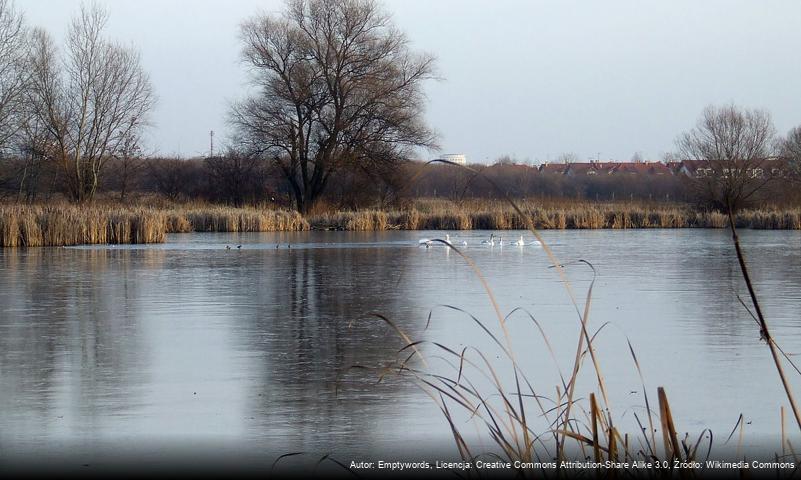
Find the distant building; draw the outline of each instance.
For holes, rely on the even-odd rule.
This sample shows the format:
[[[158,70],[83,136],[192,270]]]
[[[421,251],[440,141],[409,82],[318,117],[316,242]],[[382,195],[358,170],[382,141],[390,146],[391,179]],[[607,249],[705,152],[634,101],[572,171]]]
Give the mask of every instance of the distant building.
[[[446,154],[441,156],[441,159],[460,165],[466,165],[467,161],[465,154]]]
[[[621,163],[617,162],[608,162],[592,161],[588,163],[582,162],[576,162],[568,164],[565,174],[569,176],[586,175],[610,175],[616,173]]]
[[[674,171],[662,162],[650,162],[641,160],[637,162],[615,162],[611,161],[607,162],[596,161],[584,162],[575,162],[563,164],[555,163],[543,164],[540,168],[540,173],[545,173],[560,174],[570,176],[585,176],[620,175],[624,174],[635,175],[673,175]]]
[[[660,162],[648,162],[640,160],[642,161],[630,163],[620,163],[616,173],[635,175],[674,175],[673,171],[666,165]]]
[[[739,168],[732,168],[728,167],[729,163],[723,162],[711,162],[703,160],[685,160],[680,162],[681,166],[679,172],[691,178],[701,178],[713,176],[719,176],[725,178],[730,174],[739,174],[743,171]],[[775,158],[771,158],[760,161],[749,162],[746,169],[745,176],[752,178],[783,178],[788,176],[788,167],[785,161]],[[732,163],[732,166],[736,167],[737,163]]]
[[[557,174],[562,175],[566,173],[570,164],[558,163],[544,163],[539,168],[540,173],[549,174]]]

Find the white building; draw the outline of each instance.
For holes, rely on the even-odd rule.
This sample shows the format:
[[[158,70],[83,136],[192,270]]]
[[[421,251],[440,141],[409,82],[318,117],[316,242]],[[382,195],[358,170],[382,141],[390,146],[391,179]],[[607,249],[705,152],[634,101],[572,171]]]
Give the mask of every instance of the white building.
[[[441,159],[460,165],[466,165],[467,161],[465,154],[445,154],[441,156]]]

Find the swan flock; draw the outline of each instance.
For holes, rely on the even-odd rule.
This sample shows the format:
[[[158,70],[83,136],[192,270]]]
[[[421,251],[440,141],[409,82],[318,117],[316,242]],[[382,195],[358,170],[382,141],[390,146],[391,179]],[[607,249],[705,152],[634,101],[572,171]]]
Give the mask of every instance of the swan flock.
[[[480,241],[480,245],[493,247],[497,245],[498,246],[511,245],[519,247],[528,246],[539,246],[540,242],[536,239],[528,242],[525,240],[523,234],[519,236],[518,240],[510,243],[505,243],[502,236],[496,236],[493,232],[489,237]],[[441,240],[432,238],[420,238],[417,244],[421,247],[429,248],[438,244],[445,246]],[[450,235],[446,233],[444,242],[452,246],[458,245],[465,246],[470,245],[466,239],[459,240],[452,242]]]

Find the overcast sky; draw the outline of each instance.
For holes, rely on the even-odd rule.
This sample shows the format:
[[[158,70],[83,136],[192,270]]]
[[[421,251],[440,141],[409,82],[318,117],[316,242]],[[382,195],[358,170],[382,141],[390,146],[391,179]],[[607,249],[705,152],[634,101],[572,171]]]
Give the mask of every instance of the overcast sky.
[[[644,1],[420,0],[385,0],[384,5],[411,40],[414,48],[436,54],[441,81],[428,84],[427,120],[440,135],[442,153],[465,153],[470,161],[483,162],[505,155],[538,162],[556,158],[562,152],[575,152],[580,158],[629,160],[636,150],[652,160],[673,149],[675,136],[694,125],[702,108],[709,104],[731,103],[770,110],[780,134],[801,123],[801,1],[683,0]],[[109,10],[108,37],[137,46],[159,96],[148,138],[152,152],[190,156],[208,153],[209,130],[215,130],[218,145],[228,134],[225,120],[229,105],[247,92],[245,68],[240,62],[239,22],[260,11],[278,12],[284,3],[280,0],[97,0]],[[46,28],[61,42],[69,18],[80,8],[80,0],[15,0],[30,24]]]

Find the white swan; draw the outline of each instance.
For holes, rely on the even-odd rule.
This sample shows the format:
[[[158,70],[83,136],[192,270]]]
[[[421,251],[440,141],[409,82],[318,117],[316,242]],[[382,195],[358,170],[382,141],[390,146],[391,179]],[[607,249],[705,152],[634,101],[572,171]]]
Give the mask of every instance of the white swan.
[[[425,238],[418,240],[418,245],[422,247],[423,245],[427,248],[434,246],[435,240],[426,238]],[[450,235],[446,233],[446,237],[445,240],[449,245],[451,242]],[[438,241],[441,242],[441,240]]]
[[[452,245],[454,245],[451,241],[449,234],[446,234],[446,241]],[[467,246],[467,242],[466,240],[462,240],[462,241],[458,243],[464,246]],[[457,240],[456,240],[457,242],[459,241]]]
[[[526,244],[523,238],[523,235],[521,235],[519,239],[513,243],[513,245],[518,246],[525,246]]]
[[[489,240],[484,240],[480,243],[483,245],[495,246],[494,236],[494,234],[491,234]]]

